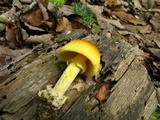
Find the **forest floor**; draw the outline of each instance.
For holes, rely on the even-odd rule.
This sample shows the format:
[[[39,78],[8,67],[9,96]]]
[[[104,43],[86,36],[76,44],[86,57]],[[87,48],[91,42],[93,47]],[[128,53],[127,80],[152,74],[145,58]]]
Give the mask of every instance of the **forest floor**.
[[[48,40],[54,40],[58,35],[62,33],[71,31],[75,29],[83,29],[87,31],[95,37],[104,36],[111,38],[117,42],[123,43],[127,42],[135,49],[133,49],[137,56],[141,61],[148,71],[148,73],[157,91],[158,101],[159,99],[159,105],[157,106],[156,115],[160,114],[160,33],[160,0],[94,0],[66,0],[64,4],[62,0],[57,1],[59,2],[54,2],[54,0],[36,0],[38,1],[30,0],[2,0],[0,3],[0,9],[1,13],[0,18],[0,67],[2,67],[17,59],[20,56],[24,54],[33,48],[40,43],[42,43]],[[6,76],[4,74],[0,74],[0,83],[4,80]],[[150,119],[156,120],[155,116]]]

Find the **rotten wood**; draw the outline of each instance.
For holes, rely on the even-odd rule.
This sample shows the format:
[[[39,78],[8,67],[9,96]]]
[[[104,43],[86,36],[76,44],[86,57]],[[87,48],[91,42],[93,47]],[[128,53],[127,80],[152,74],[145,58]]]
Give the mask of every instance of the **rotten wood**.
[[[78,31],[78,30],[67,34],[61,35],[56,39],[47,43],[41,44],[35,48],[25,55],[21,56],[17,61],[13,62],[1,69],[0,76],[7,75],[1,80],[0,87],[0,109],[1,113],[0,118],[6,120],[18,119],[31,120],[75,120],[98,120],[96,119],[105,120],[140,120],[138,119],[148,120],[151,114],[157,106],[156,92],[155,91],[152,83],[146,69],[142,64],[130,50],[130,46],[125,43],[118,43],[111,39],[107,39],[106,37],[102,37],[98,39],[89,39],[94,43],[95,43],[100,50],[101,56],[101,68],[98,74],[94,77],[86,77],[82,75],[79,75],[69,89],[66,94],[70,97],[60,111],[55,111],[51,105],[40,98],[39,98],[37,94],[39,90],[46,88],[46,84],[55,84],[59,77],[62,73],[66,66],[66,64],[62,62],[57,58],[57,54],[58,48],[73,39],[83,38],[88,34],[83,31]],[[100,103],[95,97],[102,83],[109,84],[111,93],[106,98],[104,102]],[[78,84],[85,87],[83,89],[81,92],[77,87],[74,87]]]

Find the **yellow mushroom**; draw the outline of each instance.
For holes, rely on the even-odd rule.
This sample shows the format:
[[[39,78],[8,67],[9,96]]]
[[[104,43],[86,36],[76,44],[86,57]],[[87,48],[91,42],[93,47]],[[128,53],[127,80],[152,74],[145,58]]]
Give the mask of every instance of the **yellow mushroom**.
[[[52,103],[52,104],[56,109],[60,109],[61,107],[65,102],[67,98],[68,97],[64,95],[67,90],[73,81],[80,72],[80,74],[84,74],[87,76],[94,76],[99,69],[100,65],[100,55],[99,51],[95,45],[88,41],[84,40],[73,40],[61,48],[59,54],[60,59],[66,62],[67,62],[68,66],[67,67],[63,73],[54,87],[53,89],[52,86],[53,85],[47,85],[47,88],[48,89],[39,91],[38,95],[43,97],[47,99],[47,101]]]

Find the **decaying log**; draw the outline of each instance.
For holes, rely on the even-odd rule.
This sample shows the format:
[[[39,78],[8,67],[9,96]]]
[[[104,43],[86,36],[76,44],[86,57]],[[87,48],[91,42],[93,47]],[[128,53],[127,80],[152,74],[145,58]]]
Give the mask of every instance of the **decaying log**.
[[[135,59],[135,61],[134,59],[125,73],[120,79],[118,83],[116,84],[112,90],[112,94],[111,95],[108,99],[106,103],[103,105],[102,109],[103,113],[102,118],[105,119],[124,120],[129,120],[127,119],[134,120],[138,120],[143,119],[148,120],[148,116],[150,112],[149,110],[153,111],[154,106],[155,108],[157,104],[157,100],[150,97],[154,97],[155,99],[155,93],[153,93],[154,89],[146,70],[143,65],[141,65],[139,61]],[[149,99],[149,98],[154,100],[151,101],[154,103],[147,103],[150,104],[155,104],[153,105],[148,105],[146,106],[146,102],[150,102]],[[145,107],[150,106],[152,108],[149,108],[145,111],[144,110]],[[144,113],[146,112],[148,113],[147,115]]]
[[[95,43],[100,50],[101,54],[101,68],[98,74],[94,77],[86,77],[82,75],[78,75],[74,82],[69,89],[66,94],[69,98],[61,110],[55,111],[53,107],[48,103],[40,98],[39,98],[37,94],[39,90],[46,88],[46,84],[52,84],[54,85],[62,73],[66,66],[66,64],[59,60],[57,56],[57,52],[59,47],[74,39],[85,37],[88,34],[81,30],[77,30],[67,34],[63,34],[54,40],[47,43],[41,44],[36,47],[26,54],[20,57],[20,58],[1,69],[0,77],[4,79],[0,81],[0,118],[6,120],[62,120],[98,120],[141,120],[139,119],[147,120],[156,107],[157,105],[156,93],[153,85],[144,66],[142,64],[130,50],[130,46],[123,43],[118,43],[113,40],[102,37],[99,39],[89,39],[94,43]],[[110,93],[103,102],[98,101],[96,95],[100,88],[104,84],[110,87]]]

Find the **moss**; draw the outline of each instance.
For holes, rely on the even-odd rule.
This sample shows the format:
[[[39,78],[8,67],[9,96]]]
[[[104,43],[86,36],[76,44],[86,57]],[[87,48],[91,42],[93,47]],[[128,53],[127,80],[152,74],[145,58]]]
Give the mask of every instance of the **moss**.
[[[160,108],[157,108],[153,113],[150,118],[149,120],[160,120]]]
[[[121,33],[120,35],[116,29],[115,28],[112,32],[112,37],[115,41],[119,42],[122,36],[121,37]]]

